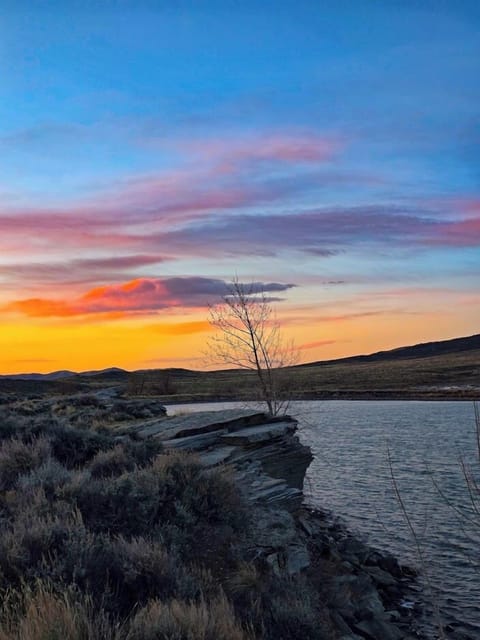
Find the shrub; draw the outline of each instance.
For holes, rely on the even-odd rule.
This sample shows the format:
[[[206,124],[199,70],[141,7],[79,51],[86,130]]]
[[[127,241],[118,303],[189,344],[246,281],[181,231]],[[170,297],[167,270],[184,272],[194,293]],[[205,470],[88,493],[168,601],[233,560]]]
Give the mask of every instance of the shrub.
[[[119,476],[92,478],[89,472],[78,476],[76,481],[64,487],[61,493],[63,497],[78,506],[86,524],[92,531],[119,534],[129,537],[151,534],[154,529],[160,527],[169,540],[183,545],[181,550],[187,553],[189,544],[193,544],[195,553],[213,545],[218,552],[216,542],[221,537],[226,541],[235,532],[239,532],[246,526],[246,517],[238,491],[227,477],[220,472],[208,473],[191,457],[175,454],[164,454],[156,457],[151,465],[123,472]],[[172,540],[172,531],[183,532],[185,536],[178,535],[176,540]],[[91,462],[95,472],[99,473],[98,464]],[[109,457],[102,457],[100,468],[105,468],[103,464]],[[123,459],[120,451],[114,454]]]
[[[90,462],[88,467],[93,478],[99,478],[119,475],[126,471],[132,471],[135,467],[135,461],[133,457],[127,454],[125,447],[121,445],[116,445],[113,449],[98,452]]]
[[[60,573],[54,568],[55,562],[51,559],[56,556],[65,557],[69,547],[73,545],[73,540],[84,537],[85,531],[80,515],[68,505],[62,504],[56,504],[54,508],[49,505],[41,491],[31,495],[33,499],[31,506],[25,504],[25,510],[17,513],[13,522],[4,527],[0,541],[0,577],[4,587],[17,586],[23,581],[30,581],[39,577]],[[17,500],[17,507],[21,507],[21,500]]]
[[[43,489],[46,495],[49,499],[53,499],[59,489],[72,479],[72,472],[68,470],[54,458],[48,458],[42,465],[31,471],[27,474],[20,477],[17,482],[17,487],[21,492],[28,493],[36,489]]]
[[[57,585],[73,585],[91,596],[96,605],[115,615],[128,616],[137,604],[144,604],[151,598],[196,597],[199,592],[199,584],[187,571],[175,555],[167,551],[161,543],[141,538],[130,540],[90,532],[85,527],[80,514],[64,503],[45,515],[38,515],[44,508],[39,492],[33,508],[20,514],[9,528],[3,532],[0,542],[0,587],[19,587],[23,583],[33,584],[37,578],[48,579]]]
[[[267,604],[267,609],[271,615],[265,636],[265,640],[276,640],[280,638],[287,638],[291,640],[323,640],[328,636],[311,588],[303,579],[293,579],[289,582],[284,580],[281,582],[276,580]]]
[[[127,439],[122,442],[115,445],[112,449],[99,451],[90,462],[88,465],[93,478],[97,478],[121,475],[125,471],[133,471],[137,466],[142,467],[152,462],[153,458],[159,454],[163,448],[161,442],[155,439],[137,442]]]
[[[191,520],[213,525],[225,525],[230,526],[235,530],[241,530],[245,525],[246,512],[239,492],[226,472],[219,470],[206,471],[193,457],[177,453],[158,456],[154,461],[151,468],[153,473],[158,477],[163,511],[167,519],[177,515],[177,524],[181,525],[181,514],[188,514]],[[178,513],[180,504],[182,513]]]
[[[87,463],[100,451],[112,448],[114,444],[112,438],[106,435],[91,431],[64,426],[59,425],[55,423],[51,423],[42,427],[36,427],[42,431],[49,437],[54,455],[60,462],[68,468],[83,466]]]
[[[57,420],[44,416],[34,419],[15,416],[16,420],[6,419],[0,421],[0,440],[4,441],[13,437],[27,444],[32,444],[35,440],[46,439],[50,442],[52,453],[62,464],[70,468],[81,466],[89,462],[99,451],[111,449],[116,443],[110,434],[100,433],[84,429],[80,429],[60,424]]]
[[[111,614],[123,618],[129,616],[134,608],[145,603],[151,598],[195,597],[198,592],[198,585],[189,575],[179,559],[164,548],[162,544],[141,538],[128,541],[123,538],[113,538],[104,534],[96,535],[88,532],[82,537],[78,536],[70,540],[62,554],[57,553],[52,560],[52,567],[57,581],[75,585],[82,591],[91,595],[96,605],[102,607]]]
[[[324,640],[331,637],[322,618],[318,596],[304,577],[290,578],[277,576],[265,565],[258,566],[251,563],[240,563],[237,568],[230,576],[225,585],[226,592],[234,606],[238,615],[260,634],[264,640],[276,640],[281,637],[291,640]]]
[[[156,438],[137,441],[129,439],[125,439],[121,444],[129,456],[133,458],[138,466],[142,467],[152,463],[155,458],[164,450],[162,442]]]
[[[4,491],[13,487],[18,477],[38,467],[45,462],[50,455],[51,451],[49,442],[44,437],[40,437],[33,440],[29,443],[24,443],[22,440],[17,438],[4,441],[0,447],[0,491]]]
[[[16,437],[18,433],[18,420],[14,421],[10,415],[2,409],[0,412],[0,442]]]
[[[102,407],[104,406],[101,400],[96,396],[89,394],[78,394],[78,395],[71,397],[66,405],[72,405],[75,407],[89,406],[92,407]]]
[[[102,533],[122,534],[128,537],[137,536],[149,533],[158,519],[160,509],[158,481],[154,474],[146,470],[136,470],[132,472],[124,472],[119,477],[92,479],[88,472],[84,472],[76,477],[75,482],[62,488],[61,496],[78,506],[87,527],[97,533]]]
[[[115,555],[113,566],[117,565],[122,568],[116,579],[116,584],[113,585],[116,599],[122,613],[127,615],[136,605],[145,605],[150,598],[170,599],[174,597],[193,598],[199,594],[200,585],[187,571],[178,557],[172,551],[167,551],[161,543],[139,538],[128,541],[122,537],[114,541],[113,548]]]
[[[225,472],[219,471],[206,471],[194,463],[188,463],[191,465],[183,484],[178,483],[182,490],[177,490],[178,497],[172,513],[162,528],[162,533],[166,540],[176,547],[183,558],[188,562],[200,562],[217,576],[221,576],[230,570],[237,560],[237,552],[242,538],[248,529],[249,517],[238,489]],[[175,474],[169,478],[176,478]]]
[[[195,483],[186,482],[182,499],[183,505],[187,508],[198,518],[206,520],[212,525],[226,525],[237,531],[244,528],[248,514],[245,509],[240,493],[227,470],[212,470],[206,471],[196,467],[195,472]]]

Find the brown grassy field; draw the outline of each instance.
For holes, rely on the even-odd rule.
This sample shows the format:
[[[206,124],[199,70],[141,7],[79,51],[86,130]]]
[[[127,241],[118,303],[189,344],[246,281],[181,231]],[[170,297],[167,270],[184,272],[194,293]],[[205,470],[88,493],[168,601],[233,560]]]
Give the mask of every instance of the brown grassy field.
[[[360,398],[393,398],[472,399],[480,397],[480,349],[430,357],[370,362],[341,362],[296,366],[282,372],[282,386],[288,395],[296,399]],[[170,401],[196,401],[219,399],[247,399],[255,397],[256,379],[252,372],[235,370],[199,372],[176,370],[166,370],[131,374],[127,386],[132,393],[158,394]]]

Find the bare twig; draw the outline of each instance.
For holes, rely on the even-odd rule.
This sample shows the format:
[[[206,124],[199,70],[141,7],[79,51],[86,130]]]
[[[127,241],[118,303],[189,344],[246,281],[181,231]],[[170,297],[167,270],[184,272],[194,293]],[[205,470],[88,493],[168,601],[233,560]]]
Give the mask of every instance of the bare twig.
[[[474,401],[473,406],[474,404],[475,426],[476,435],[477,449],[477,455],[480,462],[480,408],[478,403]]]
[[[387,444],[387,457],[393,488],[402,512],[415,545],[422,572],[425,578],[428,588],[438,627],[439,636],[442,640],[446,640],[445,630],[441,618],[437,599],[435,595],[422,546],[405,504],[401,493],[394,473],[392,459],[390,449]]]
[[[480,496],[477,485],[470,470],[466,464],[463,458],[461,458],[460,462],[468,493],[469,493],[470,501],[472,505],[473,511],[476,515],[480,517],[480,511],[477,502]]]

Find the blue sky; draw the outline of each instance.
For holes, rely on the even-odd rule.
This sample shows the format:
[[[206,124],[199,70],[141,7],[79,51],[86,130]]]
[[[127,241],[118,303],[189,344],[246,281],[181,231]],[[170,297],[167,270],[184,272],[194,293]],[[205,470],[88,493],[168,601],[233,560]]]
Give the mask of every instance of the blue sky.
[[[203,3],[200,9],[198,3],[79,3],[64,1],[56,3],[6,3],[1,20],[3,81],[0,118],[3,141],[13,166],[7,176],[19,180],[18,164],[35,174],[35,161],[49,153],[51,165],[60,169],[67,156],[75,169],[71,182],[86,177],[159,168],[159,151],[139,148],[140,140],[149,135],[164,138],[290,126],[312,128],[344,135],[358,143],[348,159],[352,165],[388,165],[388,169],[410,183],[412,191],[443,188],[447,191],[474,189],[477,184],[478,113],[480,44],[478,3],[470,2],[377,2]]]

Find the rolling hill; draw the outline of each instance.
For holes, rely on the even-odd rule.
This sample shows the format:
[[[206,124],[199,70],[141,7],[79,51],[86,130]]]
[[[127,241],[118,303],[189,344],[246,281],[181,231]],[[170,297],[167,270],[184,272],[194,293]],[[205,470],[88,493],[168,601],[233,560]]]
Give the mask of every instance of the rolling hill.
[[[404,359],[420,358],[431,357],[468,351],[476,350],[480,350],[480,334],[476,334],[468,337],[463,337],[440,341],[436,341],[421,343],[411,346],[400,347],[389,350],[381,351],[366,355],[357,355],[333,360],[312,362],[299,366],[316,366],[324,364],[349,363],[374,362]]]
[[[282,371],[282,386],[290,397],[298,399],[480,399],[480,333],[472,336],[419,344],[370,354],[298,365]],[[240,370],[197,371],[179,368],[143,370],[132,372],[113,367],[103,370],[78,373],[62,371],[45,374],[21,374],[14,376],[0,376],[0,392],[25,394],[86,392],[114,386],[128,394],[158,396],[165,402],[186,402],[224,400],[247,400],[256,397],[257,380],[253,372]]]

